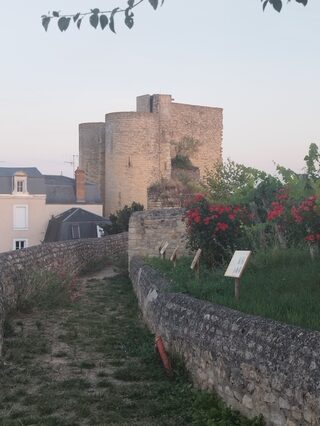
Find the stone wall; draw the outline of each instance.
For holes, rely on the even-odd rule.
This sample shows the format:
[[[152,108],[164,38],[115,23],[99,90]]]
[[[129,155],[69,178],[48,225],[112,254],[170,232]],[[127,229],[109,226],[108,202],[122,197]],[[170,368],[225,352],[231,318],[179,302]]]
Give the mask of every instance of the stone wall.
[[[105,116],[105,123],[87,123],[79,125],[79,155],[80,167],[86,171],[88,178],[99,184],[103,192],[104,214],[110,214],[135,201],[147,206],[147,188],[161,179],[169,179],[171,175],[171,158],[176,156],[172,142],[178,142],[185,137],[197,139],[201,142],[198,152],[191,157],[193,164],[199,168],[200,177],[204,174],[206,168],[212,168],[217,161],[221,161],[222,129],[222,108],[216,108],[174,103],[170,95],[146,95],[137,98],[137,111],[110,113]]]
[[[98,260],[106,256],[112,259],[117,259],[119,256],[127,254],[128,242],[128,233],[123,233],[94,239],[85,239],[69,241],[49,243],[31,247],[23,250],[8,252],[0,254],[0,356],[2,347],[2,329],[3,323],[6,313],[15,308],[18,296],[27,294],[32,291],[28,278],[33,271],[39,272],[47,270],[60,273],[65,272],[69,274],[76,274],[80,271],[91,261]]]
[[[129,234],[128,249],[129,259],[134,256],[159,256],[158,246],[163,241],[167,241],[169,245],[166,253],[169,258],[178,244],[179,246],[178,256],[185,255],[189,253],[186,247],[185,228],[185,223],[182,221],[183,209],[177,208],[165,208],[167,209],[140,211],[132,214],[129,223]]]
[[[160,180],[161,176],[168,178],[170,177],[170,168],[165,169],[170,162],[170,151],[168,146],[159,143],[159,127],[158,118],[155,114],[130,112],[124,113],[114,113],[106,115],[106,145],[105,168],[106,172],[105,177],[106,182],[105,191],[105,197],[106,213],[112,213],[135,201],[145,206],[147,205],[147,189],[155,180]]]
[[[263,413],[267,425],[278,426],[286,426],[319,425],[320,413],[320,333],[299,328],[263,318],[252,316],[218,305],[199,300],[183,294],[170,293],[170,285],[160,274],[144,264],[140,258],[132,258],[130,266],[130,276],[146,322],[154,333],[162,337],[169,352],[176,354],[182,357],[196,385],[203,389],[216,391],[226,403],[250,418]]]

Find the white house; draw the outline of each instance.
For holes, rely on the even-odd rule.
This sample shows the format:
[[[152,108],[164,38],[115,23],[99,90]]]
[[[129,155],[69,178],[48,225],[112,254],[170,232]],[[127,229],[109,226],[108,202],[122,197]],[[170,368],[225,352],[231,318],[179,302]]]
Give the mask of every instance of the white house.
[[[102,216],[102,205],[98,188],[95,184],[86,182],[84,172],[78,168],[75,174],[75,179],[63,176],[47,175],[42,175],[37,168],[10,168],[0,167],[0,252],[20,249],[39,244],[43,241],[49,220],[53,217],[71,208],[80,207],[89,212]]]

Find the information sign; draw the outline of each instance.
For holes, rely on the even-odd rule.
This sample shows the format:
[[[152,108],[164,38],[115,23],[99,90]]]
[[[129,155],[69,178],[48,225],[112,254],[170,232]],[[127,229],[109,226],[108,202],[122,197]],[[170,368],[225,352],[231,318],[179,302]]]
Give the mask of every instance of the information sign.
[[[233,256],[224,275],[227,277],[237,278],[241,278],[241,276],[248,262],[249,258],[251,254],[251,251],[247,251],[241,250],[243,251],[235,251]]]

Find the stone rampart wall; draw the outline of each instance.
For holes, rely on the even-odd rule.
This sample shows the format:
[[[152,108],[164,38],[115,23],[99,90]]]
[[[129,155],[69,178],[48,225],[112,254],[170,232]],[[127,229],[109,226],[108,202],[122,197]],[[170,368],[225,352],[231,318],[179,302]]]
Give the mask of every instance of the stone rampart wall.
[[[320,413],[320,333],[299,328],[263,318],[252,316],[218,305],[199,300],[183,294],[170,293],[170,285],[160,274],[144,264],[141,258],[136,257],[131,260],[130,274],[145,320],[153,332],[162,337],[169,352],[177,354],[182,357],[194,381],[200,388],[208,390],[215,389],[226,403],[250,418],[263,413],[267,425],[278,426],[286,426],[319,425]]]
[[[65,272],[69,274],[77,274],[91,261],[95,261],[105,257],[116,259],[120,256],[127,254],[128,240],[128,233],[112,235],[101,238],[49,243],[31,247],[23,250],[8,252],[0,254],[0,356],[2,345],[2,329],[3,323],[6,313],[15,308],[19,296],[27,294],[33,290],[29,287],[33,284],[28,278],[34,272],[41,273],[42,271]]]
[[[139,211],[132,214],[129,223],[129,236],[128,249],[129,259],[134,256],[159,256],[158,246],[163,241],[167,241],[169,245],[166,253],[169,258],[177,245],[179,245],[178,256],[187,255],[189,252],[186,247],[186,231],[185,224],[182,219],[184,209],[179,208],[164,208],[166,209]]]

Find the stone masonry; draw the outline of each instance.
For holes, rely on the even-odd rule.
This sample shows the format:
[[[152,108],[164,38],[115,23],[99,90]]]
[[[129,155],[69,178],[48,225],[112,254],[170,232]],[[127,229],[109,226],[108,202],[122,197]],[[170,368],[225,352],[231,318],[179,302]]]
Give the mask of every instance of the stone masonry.
[[[170,283],[157,272],[143,263],[142,258],[134,257],[130,264],[130,275],[145,320],[152,331],[162,337],[169,352],[178,355],[182,358],[196,385],[203,389],[216,391],[226,403],[250,418],[262,414],[268,426],[318,426],[320,417],[320,333],[245,314],[223,306],[196,299],[187,295],[170,293]]]
[[[179,245],[178,256],[184,255],[188,255],[189,251],[186,247],[186,228],[182,218],[184,209],[179,208],[166,208],[168,209],[151,210],[136,212],[131,215],[129,226],[129,232],[128,251],[129,259],[134,256],[159,256],[158,246],[163,241],[167,241],[169,245],[166,253],[168,258],[170,257],[175,248]]]
[[[96,261],[102,258],[107,257],[111,259],[118,259],[119,257],[127,255],[128,239],[128,233],[123,233],[99,238],[95,238],[49,243],[43,244],[20,250],[0,254],[0,355],[1,357],[3,338],[3,324],[6,314],[15,308],[19,297],[27,298],[25,297],[34,291],[34,280],[27,279],[35,272],[39,274],[44,271],[50,271],[60,273],[77,274],[91,261]]]
[[[178,142],[185,137],[199,140],[201,144],[198,151],[190,158],[194,166],[199,168],[202,177],[206,168],[212,169],[217,161],[221,161],[222,128],[222,109],[218,108],[174,103],[170,95],[155,95],[139,96],[137,100],[137,107],[136,112],[119,112],[106,114],[105,122],[95,123],[84,123],[79,125],[79,140],[80,168],[85,170],[88,179],[99,185],[104,205],[104,214],[107,215],[135,201],[147,206],[147,189],[154,183],[171,177],[171,159],[176,155],[172,142]]]

